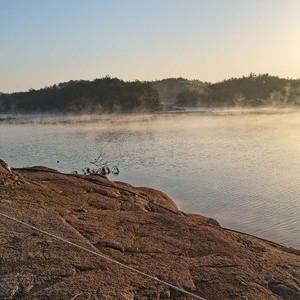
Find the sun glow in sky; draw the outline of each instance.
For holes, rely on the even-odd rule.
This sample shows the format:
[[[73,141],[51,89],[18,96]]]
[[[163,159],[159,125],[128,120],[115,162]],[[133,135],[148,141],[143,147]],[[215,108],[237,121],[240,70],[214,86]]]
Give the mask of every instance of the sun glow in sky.
[[[31,0],[0,0],[0,92],[6,92],[26,90],[73,79],[92,79],[108,75],[126,80],[152,80],[170,77],[182,77],[207,81],[217,81],[232,77],[246,75],[250,73],[267,73],[281,77],[300,78],[300,0],[294,0],[150,0],[53,0],[49,1]]]

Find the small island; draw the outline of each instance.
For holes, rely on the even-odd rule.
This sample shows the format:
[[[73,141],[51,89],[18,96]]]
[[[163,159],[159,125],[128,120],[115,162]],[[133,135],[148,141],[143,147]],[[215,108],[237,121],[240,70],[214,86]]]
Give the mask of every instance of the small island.
[[[185,213],[179,210],[174,202],[164,193],[145,187],[135,187],[125,183],[111,181],[104,176],[96,175],[65,174],[45,167],[37,167],[18,169],[10,168],[5,162],[0,160],[0,212],[105,256],[206,299],[256,299],[291,300],[300,299],[300,250],[289,248],[239,232],[235,232],[220,226],[216,220],[195,214]],[[193,299],[180,292],[104,259],[83,251],[71,245],[24,226],[1,215],[0,239],[1,266],[0,299],[6,299],[98,299]]]

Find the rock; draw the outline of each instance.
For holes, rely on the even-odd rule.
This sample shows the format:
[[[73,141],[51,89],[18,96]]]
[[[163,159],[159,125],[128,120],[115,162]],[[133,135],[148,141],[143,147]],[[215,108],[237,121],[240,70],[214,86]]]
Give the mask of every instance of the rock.
[[[11,168],[10,167],[7,163],[0,159],[0,174],[5,172],[11,172]]]
[[[288,248],[245,234],[224,229],[205,217],[181,212],[170,198],[161,192],[146,188],[139,188],[120,182],[113,182],[102,176],[66,175],[47,168],[8,169],[5,163],[0,161],[0,212],[12,216],[46,231],[55,234],[81,246],[189,291],[209,300],[240,299],[299,300],[299,289],[300,259],[299,250]],[[28,300],[56,299],[69,300],[78,295],[77,299],[145,299],[192,299],[180,292],[116,264],[24,226],[0,215],[0,298]]]
[[[218,221],[212,218],[208,218],[207,221],[207,223],[215,225],[220,227],[220,225]]]
[[[281,297],[282,299],[287,300],[300,300],[300,290],[299,288],[287,286],[283,283],[273,282],[269,282],[268,285],[269,289],[275,294]]]

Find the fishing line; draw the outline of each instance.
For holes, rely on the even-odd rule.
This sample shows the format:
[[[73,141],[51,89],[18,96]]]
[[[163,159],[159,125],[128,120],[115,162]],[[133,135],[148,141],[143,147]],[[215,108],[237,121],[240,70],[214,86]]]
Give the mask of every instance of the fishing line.
[[[0,216],[13,221],[23,226],[39,232],[43,234],[51,237],[65,243],[82,250],[88,253],[92,254],[101,258],[115,264],[148,278],[152,280],[160,283],[171,288],[191,297],[195,299],[203,300],[207,300],[206,299],[200,296],[194,294],[183,289],[179,287],[162,280],[158,278],[143,272],[139,270],[118,261],[114,259],[99,253],[93,250],[89,249],[85,247],[72,242],[62,237],[46,231],[42,229],[36,227],[18,219],[8,215],[1,212],[0,211]]]

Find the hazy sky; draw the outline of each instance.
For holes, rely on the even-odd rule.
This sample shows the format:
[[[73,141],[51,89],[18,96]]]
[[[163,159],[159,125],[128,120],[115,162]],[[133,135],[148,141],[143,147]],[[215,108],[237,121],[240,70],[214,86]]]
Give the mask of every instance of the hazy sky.
[[[172,77],[183,77],[208,81],[215,81],[248,74],[252,72],[259,73],[268,73],[285,77],[300,78],[300,0],[75,0],[0,0],[0,91],[4,92],[26,90],[30,88],[37,88],[72,79],[91,79],[108,75],[128,80],[151,80]]]

